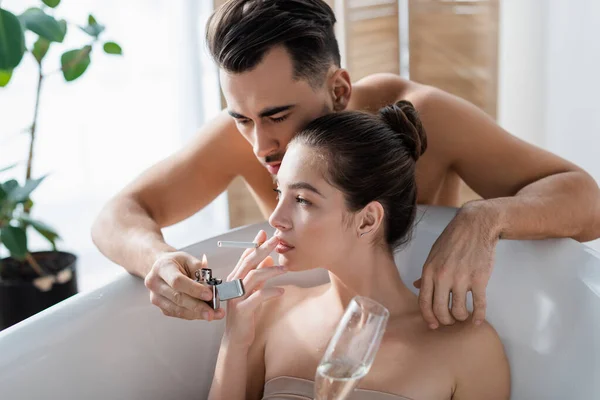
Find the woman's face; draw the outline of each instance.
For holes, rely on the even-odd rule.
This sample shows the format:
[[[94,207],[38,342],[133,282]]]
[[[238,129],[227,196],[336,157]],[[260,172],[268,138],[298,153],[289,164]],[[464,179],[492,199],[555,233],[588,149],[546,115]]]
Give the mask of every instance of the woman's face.
[[[294,271],[304,270],[321,267],[329,269],[333,266],[343,264],[352,257],[353,245],[357,239],[353,224],[346,221],[352,216],[347,211],[342,192],[329,184],[324,179],[325,167],[324,162],[307,146],[294,144],[290,147],[284,157],[277,176],[278,204],[269,219],[270,224],[277,229],[276,234],[283,242],[275,249],[279,254],[279,263]],[[343,219],[345,213],[347,218]]]

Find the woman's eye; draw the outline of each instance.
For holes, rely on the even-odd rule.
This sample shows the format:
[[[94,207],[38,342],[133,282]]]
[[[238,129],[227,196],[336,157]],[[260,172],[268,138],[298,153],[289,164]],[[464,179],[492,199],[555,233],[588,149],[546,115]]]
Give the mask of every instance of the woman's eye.
[[[309,205],[313,204],[309,201],[297,195],[296,200],[299,204],[305,205]]]
[[[273,190],[276,194],[276,199],[278,200],[280,199],[281,191],[278,189],[273,189]]]
[[[242,120],[238,119],[237,122],[237,123],[242,125],[246,125],[251,121],[247,120]]]
[[[290,114],[275,118],[271,118],[272,121],[276,123],[279,123],[285,121],[288,117],[289,115]]]

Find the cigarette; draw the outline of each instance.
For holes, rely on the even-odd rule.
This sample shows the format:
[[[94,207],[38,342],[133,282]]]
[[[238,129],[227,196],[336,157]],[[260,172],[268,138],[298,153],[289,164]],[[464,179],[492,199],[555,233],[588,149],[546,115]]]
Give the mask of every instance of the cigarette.
[[[252,242],[230,241],[218,241],[217,243],[218,247],[223,247],[244,248],[257,248],[260,246],[256,243]]]

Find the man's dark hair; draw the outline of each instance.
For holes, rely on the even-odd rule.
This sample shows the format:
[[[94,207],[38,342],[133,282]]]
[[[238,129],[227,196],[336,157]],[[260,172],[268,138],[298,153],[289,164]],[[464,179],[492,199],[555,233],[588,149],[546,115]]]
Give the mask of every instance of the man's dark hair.
[[[332,63],[340,67],[340,54],[334,31],[335,17],[331,8],[322,0],[230,0],[211,15],[207,25],[206,37],[210,53],[219,67],[230,73],[242,73],[252,70],[261,62],[267,52],[276,46],[284,46],[292,59],[294,71],[294,79],[305,79],[314,87],[321,86]]]

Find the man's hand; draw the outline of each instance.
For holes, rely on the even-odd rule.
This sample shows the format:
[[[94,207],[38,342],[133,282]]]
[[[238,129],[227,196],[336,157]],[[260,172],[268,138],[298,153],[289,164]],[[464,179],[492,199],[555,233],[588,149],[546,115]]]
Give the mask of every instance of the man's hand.
[[[498,233],[493,214],[487,212],[482,208],[466,205],[449,224],[434,244],[423,268],[422,277],[414,283],[415,287],[420,288],[419,303],[424,318],[431,329],[436,329],[440,324],[451,325],[457,320],[463,321],[468,318],[466,303],[467,292],[471,291],[473,295],[473,322],[478,325],[485,319],[486,305],[486,288],[493,269],[496,244],[498,240]],[[452,293],[452,303],[450,306],[450,293]]]
[[[196,270],[206,267],[206,258],[201,261],[184,252],[172,252],[163,255],[157,259],[144,281],[145,285],[150,291],[150,298],[152,303],[161,309],[164,315],[190,320],[201,319],[210,321],[223,318],[225,314],[223,309],[213,310],[205,301],[212,300],[212,292],[211,288],[192,279]]]

